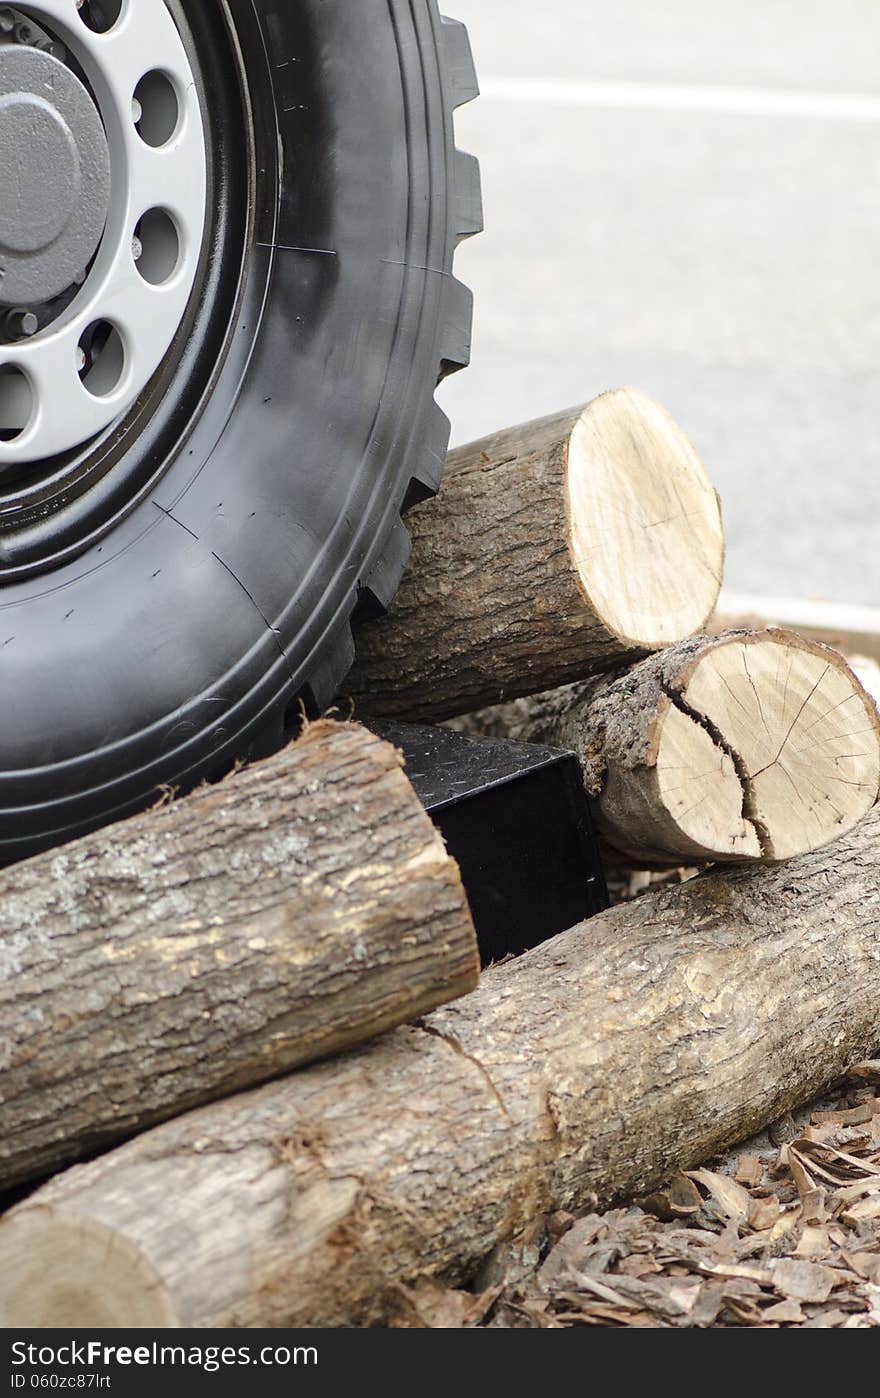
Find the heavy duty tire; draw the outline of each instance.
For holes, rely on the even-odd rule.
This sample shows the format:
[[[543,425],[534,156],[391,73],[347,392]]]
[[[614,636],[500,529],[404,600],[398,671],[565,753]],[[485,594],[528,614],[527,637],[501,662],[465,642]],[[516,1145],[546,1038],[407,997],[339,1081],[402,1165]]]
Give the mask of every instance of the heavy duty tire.
[[[166,0],[192,59],[206,134],[209,215],[197,280],[172,347],[137,401],[93,440],[31,467],[0,470],[0,857],[6,863],[145,806],[167,785],[183,790],[280,745],[301,703],[318,710],[332,699],[352,660],[351,617],[389,605],[409,553],[401,510],[437,489],[445,457],[449,425],[433,400],[437,380],[468,362],[472,298],[450,273],[456,243],[482,226],[476,161],[455,149],[451,114],[478,92],[465,30],[440,16],[436,0],[309,0],[281,6],[262,0]]]

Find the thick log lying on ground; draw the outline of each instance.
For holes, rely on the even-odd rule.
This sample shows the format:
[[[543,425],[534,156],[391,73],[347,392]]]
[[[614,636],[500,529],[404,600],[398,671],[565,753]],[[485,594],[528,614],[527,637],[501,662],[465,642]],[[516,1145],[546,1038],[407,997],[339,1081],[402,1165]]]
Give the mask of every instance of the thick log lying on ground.
[[[389,617],[362,627],[357,663],[346,689],[364,711],[377,716],[435,720],[581,678],[677,641],[700,629],[714,609],[720,586],[724,546],[718,499],[691,444],[661,407],[633,389],[602,395],[585,408],[501,433],[451,454],[440,496],[406,516],[414,540],[411,566]]]
[[[643,1191],[761,1128],[875,1049],[880,1018],[880,809],[829,851],[774,868],[714,872],[607,913],[488,973],[474,995],[351,1055],[303,1070],[289,1079],[166,1125],[54,1181],[0,1222],[0,1323],[6,1325],[347,1325],[386,1319],[401,1285],[424,1273],[466,1279],[499,1241],[515,1235],[544,1210],[571,1209]]]
[[[880,786],[880,721],[874,703],[839,653],[786,631],[729,632],[715,638],[697,637],[637,665],[616,679],[588,682],[491,709],[455,723],[459,729],[574,749],[580,757],[602,835],[613,849],[640,867],[723,861],[781,860],[818,848],[845,833],[875,804]]]
[[[0,873],[0,1188],[40,1175],[167,1117],[383,1031],[473,988],[479,975],[476,939],[459,874],[401,769],[399,753],[358,726],[313,724],[293,748],[191,797]]]

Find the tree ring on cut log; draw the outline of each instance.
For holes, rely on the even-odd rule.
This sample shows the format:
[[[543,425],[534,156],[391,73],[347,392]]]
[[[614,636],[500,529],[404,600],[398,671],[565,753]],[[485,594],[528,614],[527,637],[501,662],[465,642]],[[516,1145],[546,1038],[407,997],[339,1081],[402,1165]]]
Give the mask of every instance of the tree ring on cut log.
[[[0,1318],[4,1327],[28,1329],[51,1327],[85,1329],[174,1327],[179,1324],[163,1281],[142,1249],[96,1219],[60,1216],[51,1206],[7,1221],[6,1241],[15,1259],[14,1266],[0,1269]]]
[[[724,565],[724,539],[719,499],[692,444],[664,408],[639,391],[629,388],[606,393],[589,404],[577,422],[568,444],[566,486],[571,551],[589,607],[608,630],[630,648],[656,650],[700,629],[716,604]]]
[[[656,766],[658,792],[665,814],[694,844],[694,853],[715,851],[715,858],[759,858],[783,860],[821,847],[849,831],[874,806],[880,787],[880,723],[874,703],[838,653],[785,631],[754,633],[732,633],[705,647],[665,688],[669,706],[659,715]]]

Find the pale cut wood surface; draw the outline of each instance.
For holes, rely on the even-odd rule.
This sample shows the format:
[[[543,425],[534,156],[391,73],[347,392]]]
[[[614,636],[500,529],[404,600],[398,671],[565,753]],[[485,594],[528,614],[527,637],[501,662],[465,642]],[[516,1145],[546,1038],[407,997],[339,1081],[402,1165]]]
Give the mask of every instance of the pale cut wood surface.
[[[0,873],[0,1189],[42,1175],[198,1103],[228,1094],[388,1029],[473,988],[480,973],[476,938],[459,872],[403,773],[400,753],[360,727],[321,722],[284,752],[182,800]]]
[[[406,515],[414,544],[410,566],[389,616],[363,625],[357,641],[358,658],[345,690],[366,714],[432,721],[584,677],[657,649],[699,630],[712,613],[720,590],[724,545],[718,498],[693,447],[666,411],[635,388],[607,393],[583,408],[506,431],[451,453],[440,495]]]
[[[838,652],[787,631],[731,631],[714,638],[696,637],[644,661],[613,680],[590,681],[491,709],[455,722],[461,730],[573,749],[580,757],[602,835],[613,848],[639,867],[723,861],[780,860],[820,847],[847,832],[875,804],[880,786],[880,720],[873,700]]]
[[[166,1124],[88,1165],[62,1175],[0,1221],[0,1323],[8,1326],[128,1324],[202,1326],[337,1326],[382,1323],[394,1312],[399,1286],[424,1274],[465,1281],[500,1241],[514,1237],[544,1211],[580,1209],[643,1192],[767,1125],[875,1049],[880,1008],[880,810],[834,846],[780,867],[716,871],[616,909],[483,976],[475,994],[362,1050],[303,1070],[286,1080]]]

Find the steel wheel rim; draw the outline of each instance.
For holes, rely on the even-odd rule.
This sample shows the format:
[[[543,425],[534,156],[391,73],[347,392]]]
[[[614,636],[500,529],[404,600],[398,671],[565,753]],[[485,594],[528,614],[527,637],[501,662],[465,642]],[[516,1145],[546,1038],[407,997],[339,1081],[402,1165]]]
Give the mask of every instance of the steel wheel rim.
[[[60,317],[34,335],[0,345],[0,474],[74,449],[90,441],[132,406],[163,361],[180,326],[196,282],[206,222],[208,175],[206,138],[195,80],[186,47],[164,0],[123,0],[117,18],[104,32],[89,27],[76,0],[35,0],[20,9],[67,47],[88,79],[106,134],[110,163],[109,210],[100,244],[84,282]],[[92,347],[87,337],[95,326],[109,329],[95,360],[83,362]],[[28,400],[26,420],[22,423],[22,383]]]

